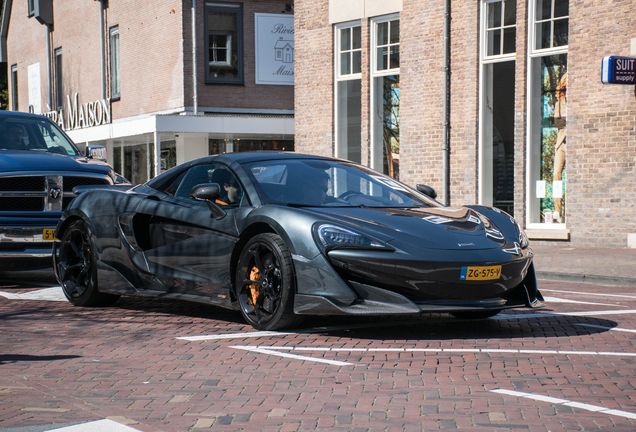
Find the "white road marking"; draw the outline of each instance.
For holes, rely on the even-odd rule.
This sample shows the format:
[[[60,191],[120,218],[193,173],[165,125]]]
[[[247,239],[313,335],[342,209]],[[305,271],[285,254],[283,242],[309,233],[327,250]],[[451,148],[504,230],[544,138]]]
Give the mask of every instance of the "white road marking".
[[[623,294],[605,294],[597,293],[581,292],[569,291],[557,290],[545,289],[541,289],[540,292],[556,292],[566,294],[578,295],[597,296],[604,297],[608,297],[627,298],[636,300],[636,296]]]
[[[544,297],[544,301],[551,303],[574,303],[579,304],[596,305],[611,306],[615,306],[617,305],[601,303],[589,302],[584,302],[576,300],[563,299],[555,297]]]
[[[78,424],[66,427],[51,429],[46,432],[84,432],[89,430],[92,432],[138,432],[138,429],[133,428],[109,419],[104,419],[95,421]]]
[[[523,319],[548,317],[571,316],[592,316],[601,315],[624,314],[636,314],[636,308],[631,310],[620,310],[598,311],[569,312],[557,313],[530,313],[522,314],[524,313],[514,314],[500,314],[496,316],[491,318],[492,319],[502,320],[513,319]]]
[[[629,412],[620,410],[610,409],[601,406],[597,406],[589,404],[575,402],[564,399],[550,397],[516,391],[501,389],[496,389],[492,390],[488,390],[491,392],[524,398],[526,398],[554,404],[560,404],[562,405],[594,412],[604,413],[605,414],[619,416],[631,419],[636,419],[636,413]]]
[[[343,366],[348,365],[353,365],[353,363],[344,362],[319,358],[289,354],[289,353],[255,347],[243,346],[231,346],[231,348],[239,349],[254,352],[276,356],[306,361],[311,361],[321,363],[327,363],[327,364]]]
[[[588,327],[605,329],[609,330],[627,332],[632,333],[636,333],[636,330],[631,329],[627,329],[612,327],[601,326],[597,325],[587,324],[575,324],[578,326],[583,326]]]
[[[292,332],[259,331],[255,332],[237,333],[228,334],[212,335],[208,335],[185,337],[176,337],[176,339],[192,341],[215,340],[225,339],[244,338],[265,337],[281,335],[297,334]]]
[[[17,293],[4,292],[0,291],[0,296],[8,299],[23,300],[34,300],[57,301],[68,301],[65,296],[61,287],[59,286],[57,287],[47,288],[29,292],[16,294]]]
[[[275,346],[235,345],[230,348],[248,350],[252,351],[259,350],[265,350],[269,353],[275,352],[281,354],[281,351],[287,351],[342,352],[370,352],[374,353],[391,352],[421,352],[444,353],[509,353],[567,355],[588,355],[636,357],[636,353],[622,352],[571,351],[565,350],[540,350],[518,349],[501,349],[479,348],[350,348],[340,347],[336,348],[322,347]]]

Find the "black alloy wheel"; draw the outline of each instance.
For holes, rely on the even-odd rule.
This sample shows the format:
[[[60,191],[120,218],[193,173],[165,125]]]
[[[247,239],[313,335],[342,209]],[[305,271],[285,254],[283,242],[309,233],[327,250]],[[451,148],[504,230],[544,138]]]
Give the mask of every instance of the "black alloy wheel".
[[[88,225],[83,220],[78,220],[71,223],[62,237],[58,256],[56,260],[57,274],[65,295],[70,302],[78,306],[94,306],[111,304],[115,302],[120,296],[99,293],[97,286],[97,276],[94,251],[91,239],[92,234]]]
[[[247,322],[255,328],[261,330],[278,330],[291,327],[300,323],[301,318],[293,313],[293,302],[295,290],[293,267],[290,251],[280,237],[274,234],[268,233],[255,236],[246,244],[241,253],[238,261],[235,285],[235,293],[242,313]]]

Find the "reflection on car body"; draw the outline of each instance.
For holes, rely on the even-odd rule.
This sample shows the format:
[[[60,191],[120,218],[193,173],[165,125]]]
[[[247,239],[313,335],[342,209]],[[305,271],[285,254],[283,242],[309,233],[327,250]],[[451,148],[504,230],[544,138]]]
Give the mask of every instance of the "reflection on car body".
[[[425,194],[366,167],[342,160],[297,154],[261,152],[210,156],[178,166],[145,184],[126,191],[116,190],[84,191],[70,204],[56,230],[60,243],[55,258],[56,274],[69,300],[77,305],[98,305],[116,301],[120,295],[142,295],[186,299],[240,310],[247,322],[258,329],[279,329],[297,326],[304,315],[382,315],[447,312],[460,317],[485,318],[511,307],[539,307],[544,303],[534,276],[532,253],[523,230],[513,218],[498,209],[480,206],[447,208]],[[432,188],[421,188],[433,196]]]

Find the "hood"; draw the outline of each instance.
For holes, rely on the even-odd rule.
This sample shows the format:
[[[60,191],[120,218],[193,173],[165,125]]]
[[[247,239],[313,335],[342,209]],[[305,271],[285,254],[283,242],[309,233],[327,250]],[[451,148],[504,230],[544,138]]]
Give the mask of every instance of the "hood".
[[[460,250],[493,249],[503,247],[506,243],[504,236],[494,223],[477,211],[468,207],[450,208],[418,208],[408,209],[386,208],[326,208],[312,208],[311,211],[315,212],[350,225],[360,227],[378,239],[398,247],[400,242],[402,242],[429,249]]]
[[[83,156],[74,156],[52,153],[35,151],[13,150],[4,150],[0,152],[0,172],[35,171],[85,171],[108,175],[111,169],[109,165],[100,161],[89,159]]]

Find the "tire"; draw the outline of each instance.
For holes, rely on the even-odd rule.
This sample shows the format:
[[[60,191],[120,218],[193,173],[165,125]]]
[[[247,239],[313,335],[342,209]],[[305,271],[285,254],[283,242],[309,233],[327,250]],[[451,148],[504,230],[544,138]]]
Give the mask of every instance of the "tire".
[[[497,310],[492,310],[470,311],[462,311],[452,312],[451,315],[457,318],[462,319],[486,319],[494,316],[501,312],[501,308]]]
[[[106,306],[114,303],[119,299],[119,295],[103,294],[98,291],[95,249],[92,240],[92,233],[90,227],[82,220],[78,220],[71,223],[63,235],[59,248],[59,253],[56,263],[56,269],[59,281],[67,298],[75,306]]]
[[[293,308],[295,289],[295,280],[291,255],[283,240],[277,235],[269,233],[257,235],[248,241],[239,256],[235,281],[235,293],[242,315],[249,324],[259,330],[279,330],[297,326],[303,319],[293,313]]]

